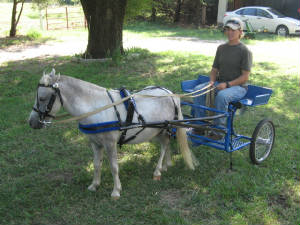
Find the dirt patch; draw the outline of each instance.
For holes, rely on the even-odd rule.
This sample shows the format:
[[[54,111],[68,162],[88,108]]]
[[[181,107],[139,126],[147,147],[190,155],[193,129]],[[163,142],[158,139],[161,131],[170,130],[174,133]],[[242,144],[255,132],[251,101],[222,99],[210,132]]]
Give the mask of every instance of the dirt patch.
[[[280,195],[275,195],[270,197],[269,200],[269,204],[270,206],[275,205],[279,205],[283,208],[286,209],[290,207],[290,204],[288,202],[288,196],[287,196],[284,194],[278,194]]]
[[[170,208],[174,208],[178,207],[178,205],[182,196],[181,192],[179,190],[173,189],[174,190],[163,191],[161,194],[161,198],[160,203],[168,205]]]
[[[193,212],[193,208],[184,206],[184,203],[187,197],[185,194],[184,194],[179,190],[173,189],[172,189],[165,191],[161,192],[160,197],[160,201],[158,202],[162,205],[165,205],[169,207],[170,209],[179,211],[183,216],[187,216],[191,214]]]
[[[11,47],[7,49],[0,48],[0,64],[9,61],[14,61],[46,56],[62,56],[80,54],[86,50],[87,43],[87,39],[72,37],[61,39],[61,42],[48,42],[42,45],[36,45],[30,46],[30,44],[17,47]],[[225,41],[207,41],[194,38],[173,37],[171,38],[164,37],[158,38],[132,38],[124,37],[124,48],[130,49],[135,47],[148,49],[149,51],[154,52],[169,51],[169,50],[195,53],[214,57],[217,47]],[[290,41],[284,42],[265,42],[254,45],[248,45],[253,54],[254,62],[269,62],[285,64],[292,68],[291,72],[297,72],[299,68],[300,51],[296,51],[300,46],[300,42]]]

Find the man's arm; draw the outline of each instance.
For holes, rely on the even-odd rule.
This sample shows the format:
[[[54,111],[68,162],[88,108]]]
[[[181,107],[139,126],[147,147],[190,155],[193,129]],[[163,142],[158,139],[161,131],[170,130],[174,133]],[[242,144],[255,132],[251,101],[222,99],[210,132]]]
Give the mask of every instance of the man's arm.
[[[234,86],[241,85],[245,83],[249,80],[250,71],[248,71],[242,70],[242,75],[236,79],[229,82],[230,87],[231,86]]]
[[[250,71],[248,71],[242,70],[242,72],[241,76],[240,76],[236,79],[229,82],[227,83],[231,86],[235,86],[240,85],[246,83],[249,79]],[[218,90],[222,90],[226,88],[227,88],[227,84],[225,83],[221,83],[219,84],[218,84],[217,88]]]
[[[214,84],[215,80],[216,81],[218,73],[219,72],[217,68],[212,67],[210,74],[210,84]]]

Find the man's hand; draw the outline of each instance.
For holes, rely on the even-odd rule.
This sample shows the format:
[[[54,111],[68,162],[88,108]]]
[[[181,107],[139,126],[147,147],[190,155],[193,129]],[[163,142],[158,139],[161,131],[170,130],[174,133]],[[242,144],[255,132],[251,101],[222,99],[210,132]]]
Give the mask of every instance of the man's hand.
[[[224,82],[220,83],[215,87],[219,90],[222,90],[227,88],[227,84]]]

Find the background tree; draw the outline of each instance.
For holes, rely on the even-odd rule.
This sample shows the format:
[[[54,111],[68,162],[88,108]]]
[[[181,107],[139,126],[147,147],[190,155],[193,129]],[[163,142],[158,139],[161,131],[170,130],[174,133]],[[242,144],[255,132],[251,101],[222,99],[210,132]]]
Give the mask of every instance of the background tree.
[[[11,21],[11,25],[10,32],[9,36],[11,37],[15,37],[16,35],[17,30],[17,26],[18,24],[22,13],[25,0],[13,0],[12,16]],[[20,7],[19,13],[17,9],[19,4],[21,4],[21,9]]]
[[[11,20],[11,26],[9,36],[11,37],[15,37],[17,33],[17,26],[19,22],[23,11],[25,0],[12,0],[13,4]],[[32,0],[31,2],[37,5],[37,6],[41,11],[41,9],[46,7],[50,4],[56,3],[63,4],[75,4],[79,2],[79,0]],[[20,5],[21,4],[19,11],[18,9],[18,5]]]
[[[208,21],[211,25],[216,22],[216,15],[218,0],[153,0],[153,7],[151,12],[151,20],[154,21],[156,20],[158,16],[165,21],[170,22],[183,24],[188,25],[193,25],[197,27],[205,24],[204,21]],[[206,18],[207,14],[209,18]]]
[[[123,24],[125,15],[125,11],[127,0],[113,0],[115,1],[107,0],[81,0],[81,2],[88,26],[88,43],[85,55],[88,58],[103,58],[112,56],[117,53],[123,53],[123,45],[122,40]]]
[[[135,20],[137,17],[146,15],[150,12],[152,8],[153,0],[127,0],[127,4],[125,12],[125,23],[128,22],[132,21],[130,20]]]
[[[174,18],[174,23],[176,23],[180,22],[180,17],[182,5],[184,4],[184,0],[177,0],[175,11]]]

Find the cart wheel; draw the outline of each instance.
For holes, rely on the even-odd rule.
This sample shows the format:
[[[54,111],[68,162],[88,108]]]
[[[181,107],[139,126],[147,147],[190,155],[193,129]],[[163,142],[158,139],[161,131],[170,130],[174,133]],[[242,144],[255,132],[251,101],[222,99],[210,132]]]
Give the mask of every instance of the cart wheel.
[[[253,164],[259,164],[263,162],[270,154],[275,140],[275,129],[273,124],[271,120],[267,119],[264,119],[259,122],[256,127],[253,133],[249,152],[250,154],[250,158]]]

